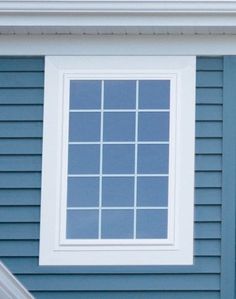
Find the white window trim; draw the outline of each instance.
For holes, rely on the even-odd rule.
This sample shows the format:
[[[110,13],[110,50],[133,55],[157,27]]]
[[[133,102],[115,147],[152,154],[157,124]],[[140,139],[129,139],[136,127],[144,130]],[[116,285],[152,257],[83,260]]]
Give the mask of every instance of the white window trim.
[[[193,204],[194,182],[194,153],[195,119],[195,57],[159,57],[129,56],[116,57],[112,56],[54,57],[48,56],[46,60],[44,119],[42,194],[40,242],[40,265],[168,265],[193,264]],[[176,105],[176,109],[171,109],[175,115],[170,116],[172,125],[170,142],[175,146],[170,151],[170,194],[174,194],[174,205],[170,205],[169,218],[173,221],[169,223],[170,231],[169,240],[136,240],[132,241],[128,240],[111,241],[97,240],[86,240],[82,241],[65,239],[65,225],[66,193],[67,157],[68,119],[68,79],[77,77],[92,78],[140,78],[172,78],[172,83],[176,81],[176,86],[172,85],[172,96]],[[176,116],[176,123],[172,122]]]
[[[60,228],[59,233],[60,234],[59,241],[61,246],[65,245],[68,250],[72,249],[67,245],[84,245],[81,250],[99,250],[96,246],[92,249],[90,245],[95,245],[100,246],[104,244],[103,249],[112,250],[118,249],[112,245],[120,245],[124,247],[128,250],[134,249],[138,246],[142,246],[149,245],[149,246],[162,245],[161,250],[165,249],[164,245],[170,244],[173,245],[174,241],[174,221],[175,217],[174,212],[174,203],[173,199],[175,193],[174,178],[172,183],[169,179],[169,192],[168,225],[168,239],[164,240],[133,240],[132,241],[123,239],[115,240],[101,240],[95,242],[94,240],[69,240],[65,238],[66,232],[66,210],[67,204],[66,199],[67,187],[65,182],[67,182],[68,148],[68,134],[69,114],[65,112],[63,119],[64,124],[63,127],[63,140],[65,140],[62,145],[62,172],[61,195],[61,212],[59,224]],[[171,98],[175,98],[177,79],[176,74],[166,74],[166,70],[150,71],[151,70],[146,71],[142,69],[128,70],[111,70],[107,69],[99,70],[93,70],[89,71],[75,69],[77,70],[70,70],[68,75],[67,70],[64,74],[63,79],[64,92],[63,111],[69,111],[69,84],[70,80],[83,79],[89,80],[93,79],[100,80],[118,79],[122,80],[155,79],[161,80],[170,79],[171,81],[171,89],[172,93]],[[168,173],[175,173],[175,142],[173,142],[171,152],[172,152],[169,164],[170,165]],[[176,114],[176,104],[173,100],[170,111],[170,119],[175,120]],[[175,124],[173,120],[170,132],[170,139],[175,140],[176,130]],[[155,246],[155,250],[159,250],[159,248]]]

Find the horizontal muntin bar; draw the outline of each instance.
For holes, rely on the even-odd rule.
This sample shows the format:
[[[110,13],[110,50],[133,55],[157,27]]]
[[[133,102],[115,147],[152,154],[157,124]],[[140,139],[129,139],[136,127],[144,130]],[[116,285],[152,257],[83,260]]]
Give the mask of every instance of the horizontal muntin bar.
[[[101,141],[103,142],[97,141],[90,141],[86,142],[82,141],[71,141],[70,140],[69,145],[82,145],[105,144],[110,144],[114,145],[119,144],[151,144],[169,144],[169,141],[137,141],[139,142],[131,141]]]
[[[104,206],[100,207],[67,207],[67,210],[135,210],[133,209],[142,210],[166,210],[169,208],[167,207],[152,207],[154,206],[148,207],[150,206],[145,207],[141,207],[137,206],[138,207],[133,206],[129,207],[107,207],[109,206],[103,207]]]
[[[104,177],[136,177],[134,176],[141,177],[168,177],[168,174],[140,174],[134,175],[136,174],[102,174],[101,176]],[[101,174],[68,174],[68,177],[100,177],[100,175]]]
[[[168,112],[171,110],[169,109],[137,109],[139,110],[133,109],[100,109],[70,109],[69,112],[76,113],[96,112],[102,112],[100,113],[109,112],[137,112],[135,111],[142,112]]]

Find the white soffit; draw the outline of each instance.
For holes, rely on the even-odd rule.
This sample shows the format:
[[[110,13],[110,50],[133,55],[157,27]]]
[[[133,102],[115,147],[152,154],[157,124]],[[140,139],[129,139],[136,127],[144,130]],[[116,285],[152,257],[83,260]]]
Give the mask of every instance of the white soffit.
[[[11,273],[3,264],[4,263],[0,262],[0,298],[9,299],[32,299],[34,298],[23,286]]]
[[[211,33],[222,34],[236,34],[236,0],[184,0],[180,1],[176,0],[169,1],[159,0],[62,0],[6,0],[0,2],[0,32],[4,34],[18,33],[49,34],[66,34],[70,33],[75,34],[107,34],[118,33],[122,34],[126,33],[163,34],[169,33],[178,34],[186,33],[191,34],[207,34]]]

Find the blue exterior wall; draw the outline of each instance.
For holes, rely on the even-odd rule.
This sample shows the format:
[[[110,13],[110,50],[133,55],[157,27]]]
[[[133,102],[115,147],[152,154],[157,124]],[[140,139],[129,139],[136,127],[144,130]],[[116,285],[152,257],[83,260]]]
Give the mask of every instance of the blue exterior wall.
[[[222,253],[221,249],[222,159],[222,137],[223,127],[222,123],[223,111],[223,57],[208,58],[202,57],[197,59],[197,75],[196,144],[195,215],[195,240],[194,253],[194,266],[123,267],[38,267],[39,241],[40,194],[42,151],[43,93],[44,67],[44,57],[22,57],[16,58],[6,57],[0,59],[0,257],[6,265],[35,297],[40,299],[55,298],[59,299],[86,298],[150,298],[173,299],[220,299],[221,277],[221,261]]]

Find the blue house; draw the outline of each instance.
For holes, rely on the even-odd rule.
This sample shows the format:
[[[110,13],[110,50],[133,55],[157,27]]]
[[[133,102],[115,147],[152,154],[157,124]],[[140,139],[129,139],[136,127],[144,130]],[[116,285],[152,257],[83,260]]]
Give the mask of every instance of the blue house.
[[[59,299],[90,298],[225,299],[235,299],[236,143],[236,1],[193,1],[89,0],[85,1],[43,0],[13,1],[0,1],[0,242],[0,299],[16,298]]]

